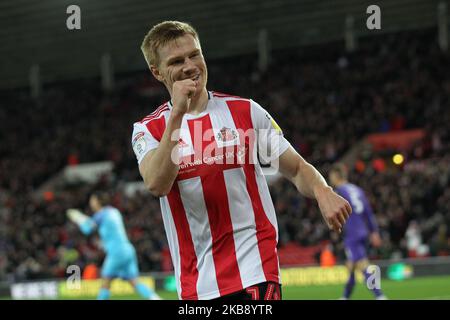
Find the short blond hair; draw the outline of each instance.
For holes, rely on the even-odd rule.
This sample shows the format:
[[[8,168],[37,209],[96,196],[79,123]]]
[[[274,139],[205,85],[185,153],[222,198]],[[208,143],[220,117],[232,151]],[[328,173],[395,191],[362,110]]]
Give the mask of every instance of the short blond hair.
[[[144,38],[144,39],[141,45],[141,49],[149,67],[152,65],[158,65],[160,61],[159,62],[158,48],[174,40],[187,34],[191,35],[199,42],[198,32],[189,24],[185,22],[175,21],[164,21],[153,26]]]

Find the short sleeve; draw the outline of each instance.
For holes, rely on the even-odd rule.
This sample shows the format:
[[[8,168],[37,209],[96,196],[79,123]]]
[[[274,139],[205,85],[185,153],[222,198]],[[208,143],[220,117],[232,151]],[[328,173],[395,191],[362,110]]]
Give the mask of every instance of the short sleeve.
[[[157,148],[160,142],[154,138],[149,131],[145,125],[141,123],[135,123],[134,125],[132,137],[132,148],[139,164],[147,153],[152,150]]]
[[[267,164],[278,158],[290,147],[290,143],[286,140],[280,127],[268,112],[255,101],[251,100],[251,110],[252,120],[256,133],[258,143],[257,147],[260,160]]]

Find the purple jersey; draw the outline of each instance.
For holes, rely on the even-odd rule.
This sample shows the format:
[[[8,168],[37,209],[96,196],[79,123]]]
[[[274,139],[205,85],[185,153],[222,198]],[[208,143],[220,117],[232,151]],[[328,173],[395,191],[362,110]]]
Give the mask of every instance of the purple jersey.
[[[337,188],[336,192],[347,200],[350,204],[352,208],[352,212],[344,227],[344,239],[345,243],[358,241],[367,238],[370,233],[378,230],[377,224],[371,207],[362,189],[351,183],[346,183]]]

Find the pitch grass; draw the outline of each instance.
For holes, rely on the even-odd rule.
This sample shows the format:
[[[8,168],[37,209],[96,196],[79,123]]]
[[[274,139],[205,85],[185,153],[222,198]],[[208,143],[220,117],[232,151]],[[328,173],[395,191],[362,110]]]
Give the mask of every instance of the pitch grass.
[[[441,299],[450,300],[450,276],[440,276],[438,277],[424,277],[409,279],[402,281],[394,281],[385,279],[381,281],[381,288],[383,292],[389,299],[398,300],[423,299]],[[325,285],[323,286],[295,287],[282,287],[283,300],[335,300],[341,297],[344,285]],[[374,299],[372,292],[367,289],[363,284],[358,283],[355,287],[351,299],[354,300],[370,300]],[[165,299],[177,299],[177,295],[172,292],[157,292]]]
[[[435,276],[431,277],[426,277],[414,278],[402,281],[395,281],[383,279],[381,283],[381,288],[388,298],[394,300],[404,300],[417,299],[450,300],[450,276]],[[321,286],[297,287],[282,287],[283,300],[336,300],[342,295],[343,289],[343,285],[325,285]],[[358,283],[355,287],[352,296],[352,300],[370,300],[374,299],[372,293],[362,284]],[[160,296],[164,299],[173,300],[177,300],[177,294],[173,292],[163,291],[157,291]],[[112,297],[112,299],[129,300],[139,300],[140,298],[137,294],[128,296]]]
[[[408,279],[403,281],[382,280],[381,284],[381,288],[385,294],[390,299],[398,300],[421,299],[443,299],[450,300],[450,276],[441,276],[437,277],[424,277]],[[282,287],[283,300],[334,300],[341,297],[344,285],[325,285],[323,286],[295,287]],[[373,294],[362,284],[357,284],[353,290],[352,300],[369,300],[374,299]],[[164,291],[158,291],[158,294],[164,299],[169,299],[174,300],[178,299],[176,293]],[[139,299],[139,297],[137,296],[119,297],[123,299]]]

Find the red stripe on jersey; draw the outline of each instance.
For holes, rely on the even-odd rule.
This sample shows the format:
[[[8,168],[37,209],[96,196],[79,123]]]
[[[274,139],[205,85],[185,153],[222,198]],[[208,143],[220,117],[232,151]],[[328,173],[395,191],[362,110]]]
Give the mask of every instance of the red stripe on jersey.
[[[160,116],[161,113],[170,109],[168,105],[168,103],[166,103],[160,106],[154,111],[149,115],[142,119],[140,122],[143,123],[143,122],[151,120]]]
[[[202,159],[203,151],[210,142],[211,144],[211,139],[207,142],[203,140],[204,134],[207,128],[211,126],[209,115],[205,115],[205,116],[195,119],[188,120],[187,123],[189,130],[191,138],[192,146],[194,150],[194,157],[191,159]]]
[[[200,175],[202,184],[204,199],[208,215],[212,240],[212,249],[216,275],[216,279],[221,296],[238,291],[243,289],[236,255],[232,224],[224,175],[223,174],[224,166],[203,164],[199,166],[208,169],[208,175]],[[203,137],[197,141],[194,141],[194,149],[200,150],[200,146],[195,144],[201,144],[201,150],[205,150],[206,146],[211,146],[211,144],[215,147],[211,154],[216,156],[217,145],[213,135],[209,137]],[[213,129],[209,115],[196,120],[202,122],[202,133]],[[195,140],[194,135],[194,121],[188,123],[190,129],[191,137]]]
[[[197,289],[198,274],[197,263],[197,259],[187,217],[180,196],[180,191],[177,184],[175,182],[168,196],[167,196],[172,214],[177,234],[178,239],[179,253],[181,261],[181,272],[180,276],[181,290],[181,299],[198,300]]]
[[[201,178],[205,202],[207,210],[211,232],[213,248],[212,248],[216,274],[217,283],[221,296],[229,294],[243,289],[236,254],[233,233],[233,229],[229,207],[227,193],[223,171],[220,171],[213,175],[205,176]]]
[[[214,91],[212,92],[213,96],[218,97],[224,98],[227,97],[234,98],[238,98],[243,99],[242,97],[231,95],[219,92],[216,92]]]
[[[153,117],[155,116],[163,110],[168,109],[169,109],[168,104],[168,102],[165,103],[161,105],[151,113],[148,117]]]
[[[257,232],[258,246],[265,276],[267,281],[279,282],[278,257],[276,249],[277,242],[276,239],[276,230],[269,220],[264,210],[257,184],[255,168],[253,164],[246,162],[247,163],[243,166],[246,178],[247,190],[251,200],[254,213]],[[230,110],[232,117],[237,128],[246,131],[253,128],[251,113],[251,108],[250,101],[245,100],[226,101]]]
[[[164,116],[161,117],[150,121],[145,125],[151,134],[157,141],[161,141],[161,139],[164,133],[166,125]]]

